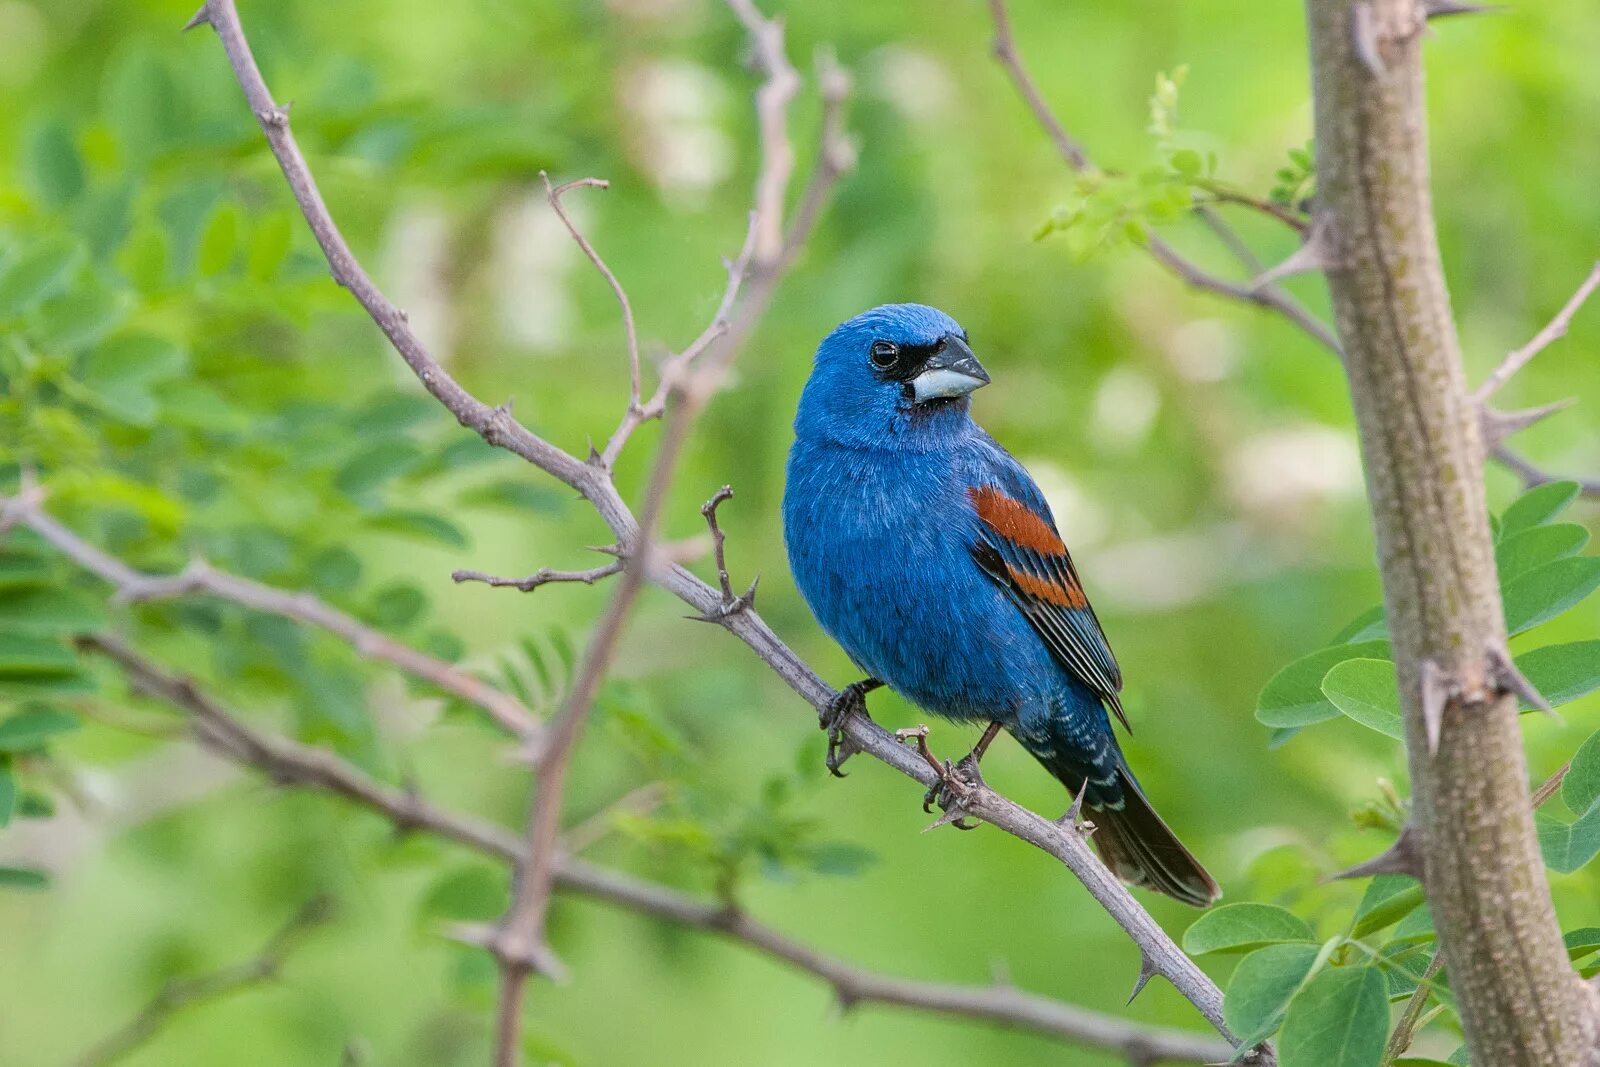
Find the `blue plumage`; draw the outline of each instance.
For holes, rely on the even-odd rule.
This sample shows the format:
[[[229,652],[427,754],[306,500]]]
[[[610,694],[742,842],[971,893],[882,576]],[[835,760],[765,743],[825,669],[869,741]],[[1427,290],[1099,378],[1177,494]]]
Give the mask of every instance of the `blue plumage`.
[[[785,537],[795,581],[818,621],[861,669],[928,711],[953,720],[1000,724],[1097,814],[1096,844],[1120,876],[1194,904],[1205,905],[1217,895],[1216,886],[1150,808],[1127,766],[1111,727],[1110,714],[1120,715],[1121,675],[1045,502],[1026,471],[969,417],[967,394],[988,381],[955,320],[931,307],[909,304],[881,306],[846,322],[823,340],[799,406],[784,501]]]

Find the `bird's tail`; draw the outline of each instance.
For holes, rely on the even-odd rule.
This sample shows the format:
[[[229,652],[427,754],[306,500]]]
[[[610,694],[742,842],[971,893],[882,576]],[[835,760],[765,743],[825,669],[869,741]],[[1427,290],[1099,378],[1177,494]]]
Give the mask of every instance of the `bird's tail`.
[[[1096,828],[1091,838],[1108,867],[1126,883],[1148,888],[1195,907],[1207,907],[1222,895],[1215,881],[1158,815],[1127,768],[1119,767],[1117,771],[1122,797],[1121,807],[1089,804],[1091,820]]]

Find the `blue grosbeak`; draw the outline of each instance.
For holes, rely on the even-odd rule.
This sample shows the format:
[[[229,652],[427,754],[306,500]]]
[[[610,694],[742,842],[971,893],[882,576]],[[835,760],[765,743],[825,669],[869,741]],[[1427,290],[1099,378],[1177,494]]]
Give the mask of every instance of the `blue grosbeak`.
[[[1111,713],[1127,724],[1120,703],[1121,673],[1040,491],[1020,464],[970,418],[968,394],[990,381],[955,320],[930,306],[903,304],[878,307],[843,323],[822,342],[799,404],[784,496],[785,539],[795,581],[818,621],[869,677],[845,690],[835,711],[835,724],[849,709],[864,710],[863,693],[884,683],[920,707],[949,719],[990,724],[979,745],[955,772],[974,775],[986,745],[1003,726],[1095,816],[1094,843],[1119,877],[1195,906],[1207,906],[1220,894],[1212,878],[1156,814],[1131,772],[1110,725]]]

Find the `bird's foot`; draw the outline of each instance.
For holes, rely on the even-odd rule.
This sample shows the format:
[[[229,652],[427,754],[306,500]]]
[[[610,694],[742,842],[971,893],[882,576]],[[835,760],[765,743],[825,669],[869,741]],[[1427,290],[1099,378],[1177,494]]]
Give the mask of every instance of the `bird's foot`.
[[[840,768],[846,760],[861,749],[844,733],[844,724],[853,713],[869,719],[865,697],[867,693],[882,686],[883,682],[869,678],[848,685],[838,693],[820,718],[820,727],[827,733],[828,743],[826,766],[833,776],[841,778],[846,777]]]
[[[936,803],[942,811],[941,817],[925,829],[931,830],[947,824],[964,831],[976,829],[979,823],[970,819],[969,802],[975,791],[985,785],[978,768],[979,752],[971,753],[953,765],[949,760],[940,760],[932,754],[927,745],[928,728],[924,724],[916,727],[896,730],[896,738],[902,742],[913,741],[919,754],[938,777],[922,798],[924,811],[931,814]]]

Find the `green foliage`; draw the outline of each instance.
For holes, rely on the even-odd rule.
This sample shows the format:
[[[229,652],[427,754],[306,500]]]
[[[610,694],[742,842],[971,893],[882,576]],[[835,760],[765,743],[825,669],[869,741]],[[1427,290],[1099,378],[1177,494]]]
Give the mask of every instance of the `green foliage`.
[[[1394,665],[1390,661],[1362,658],[1346,660],[1335,665],[1323,678],[1322,688],[1329,701],[1348,717],[1361,724],[1397,740],[1404,738]]]
[[[1313,198],[1315,190],[1315,175],[1314,142],[1309,141],[1302,147],[1288,150],[1288,163],[1275,172],[1275,182],[1269,194],[1271,201],[1286,208],[1299,209]]]
[[[820,333],[871,302],[914,298],[947,307],[969,328],[996,384],[975,398],[979,420],[1041,476],[1123,666],[1151,798],[1237,899],[1271,902],[1332,939],[1235,946],[1228,1017],[1273,1029],[1310,984],[1262,964],[1279,954],[1316,976],[1376,967],[1388,992],[1407,988],[1435,946],[1414,883],[1313,884],[1371,851],[1405,816],[1398,794],[1345,819],[1368,774],[1397,774],[1398,746],[1345,725],[1323,682],[1343,662],[1389,657],[1379,608],[1320,650],[1314,638],[1376,598],[1367,521],[1351,485],[1265,510],[1234,483],[1240,456],[1269,461],[1291,486],[1307,462],[1272,451],[1260,430],[1305,425],[1349,435],[1348,397],[1334,366],[1271,316],[1181,290],[1133,248],[1155,233],[1221,270],[1189,208],[1215,204],[1269,261],[1292,237],[1224,196],[1304,210],[1316,186],[1307,133],[1299,20],[1238,3],[1149,32],[1147,10],[1090,0],[1072,21],[1017,3],[1015,26],[1044,93],[1106,171],[1072,182],[980,54],[981,11],[937,19],[865,5],[787,5],[792,55],[831,40],[858,78],[850,115],[863,163],[838,194],[686,455],[663,521],[673,541],[702,534],[697,502],[732,480],[729,555],[743,578],[763,572],[762,615],[831,683],[854,675],[787,586],[776,518],[794,399]],[[325,268],[207,32],[177,35],[170,7],[5,3],[0,38],[0,495],[32,469],[60,521],[143,572],[172,574],[195,557],[329,604],[505,687],[543,715],[559,705],[605,590],[554,586],[529,597],[449,584],[449,570],[587,566],[580,546],[610,539],[581,503],[459,428],[411,382]],[[507,898],[503,872],[322,797],[189,771],[177,720],[75,649],[74,637],[107,628],[267,729],[332,749],[380,778],[514,831],[525,814],[528,775],[477,710],[364,661],[336,638],[202,597],[124,606],[22,527],[0,536],[0,638],[44,642],[61,671],[0,680],[8,858],[56,828],[17,825],[58,811],[74,824],[101,819],[104,799],[204,795],[148,821],[120,820],[64,857],[61,901],[16,892],[49,884],[31,857],[0,870],[0,920],[17,943],[0,977],[0,1061],[65,1064],[163,984],[256,943],[314,888],[329,886],[355,905],[268,993],[169,1028],[141,1056],[151,1062],[372,1063],[458,1067],[484,1062],[493,961],[435,936],[453,921],[492,921]],[[579,454],[616,424],[624,381],[613,298],[549,222],[537,175],[610,177],[610,193],[568,201],[632,295],[647,358],[701,330],[743,231],[755,140],[740,31],[719,5],[513,5],[504,11],[285,0],[241,12],[345,236],[466,387]],[[906,976],[973,975],[975,962],[1004,958],[1020,984],[1119,1014],[1122,984],[1069,982],[1082,958],[1132,973],[1137,952],[1034,855],[991,832],[916,834],[926,820],[898,777],[853,764],[848,783],[825,780],[815,726],[744,651],[654,593],[643,597],[571,778],[568,831],[591,826],[583,858],[699,892],[723,892],[799,940]],[[886,1062],[927,1036],[923,1019],[886,1012],[849,1039],[791,1009],[805,985],[714,940],[562,895],[552,916],[552,942],[579,981],[529,999],[530,1063]],[[1585,95],[1550,81],[1560,37],[1545,27],[1468,48],[1482,87],[1435,100],[1440,222],[1469,353],[1503,352],[1563,301],[1597,242],[1580,176],[1595,169],[1539,120]],[[1530,594],[1517,662],[1555,704],[1584,699],[1596,677],[1587,604],[1555,614],[1581,574],[1558,570]],[[1549,488],[1505,514],[1496,555],[1507,584],[1581,556],[1592,513]],[[946,1026],[940,1052],[973,1062],[1110,1064],[1115,1058],[1020,1034]],[[1039,808],[1063,802],[1054,784],[1002,738],[984,768],[995,785]],[[1114,573],[1112,556],[1138,543],[1206,547],[1180,583]],[[1595,425],[1588,399],[1528,442],[1579,467]],[[1555,348],[1518,379],[1530,402],[1587,387]],[[620,490],[636,501],[658,428],[646,426],[621,462]],[[1581,927],[1599,869],[1593,862],[1553,887]],[[1257,709],[1289,748],[1268,754],[1246,708],[1260,682],[1297,655]],[[663,162],[684,144],[715,179],[676,187]],[[1530,732],[1535,766],[1559,764],[1572,740],[1541,724]],[[1135,419],[1115,386],[1131,377],[1152,383],[1157,414]],[[806,95],[794,107],[801,170],[812,155],[814,107]],[[1193,1027],[1192,1009],[1161,998],[1140,1007],[1154,1022]],[[882,693],[872,711],[886,726],[919,722],[919,712]],[[1190,58],[1197,77],[1158,78],[1143,132],[1149,69]],[[1503,185],[1510,213],[1450,209]],[[654,808],[611,807],[646,781],[662,787]],[[1208,550],[1221,507],[1242,551]],[[1057,202],[1050,242],[1017,241]],[[1436,982],[1429,1002],[1446,1034],[1456,1023]],[[1593,347],[1588,314],[1574,323],[1569,352]],[[941,756],[969,739],[936,722]],[[738,1003],[707,1027],[704,1003]]]
[[[1336,718],[1339,713],[1393,739],[1403,739],[1400,708],[1393,665],[1389,660],[1381,606],[1361,615],[1340,633],[1334,644],[1301,657],[1274,675],[1258,697],[1256,718],[1274,729],[1303,727]],[[1507,627],[1513,635],[1527,632],[1571,609],[1600,587],[1600,557],[1574,555],[1588,542],[1587,530],[1578,525],[1556,521],[1577,496],[1578,487],[1572,482],[1555,482],[1531,488],[1508,507],[1498,523],[1497,559],[1500,569]],[[1584,641],[1537,648],[1514,657],[1517,665],[1553,707],[1568,703],[1600,687],[1600,642]]]
[[[1068,197],[1035,232],[1035,240],[1061,233],[1073,258],[1081,260],[1127,241],[1139,246],[1148,240],[1152,229],[1179,219],[1193,207],[1197,196],[1216,172],[1216,155],[1185,147],[1177,123],[1178,92],[1188,72],[1183,66],[1169,74],[1158,74],[1150,105],[1149,130],[1159,162],[1131,174],[1089,170],[1076,175]]]
[[[1183,939],[1184,950],[1194,956],[1214,952],[1241,952],[1276,943],[1315,942],[1314,933],[1304,921],[1286,909],[1261,903],[1237,903],[1217,907],[1205,913],[1186,930]]]
[[[1388,998],[1383,976],[1375,966],[1326,969],[1317,975],[1289,1004],[1279,1043],[1279,1061],[1286,1067],[1377,1067],[1381,1060],[1388,1032]]]
[[[1356,950],[1367,962],[1320,972],[1306,984],[1311,957],[1305,945],[1267,957],[1260,951],[1241,964],[1228,988],[1228,1002],[1257,1040],[1281,1024],[1280,1057],[1285,1064],[1340,1063],[1378,1064],[1385,1041],[1388,997],[1410,997],[1432,957],[1433,928],[1421,886],[1408,877],[1374,877],[1356,909],[1347,939],[1335,939],[1335,957]],[[1342,630],[1331,645],[1302,656],[1272,677],[1258,697],[1256,719],[1277,731],[1295,731],[1342,716],[1391,739],[1403,740],[1401,705],[1381,607],[1367,611]],[[1496,552],[1508,628],[1514,635],[1536,628],[1578,605],[1600,585],[1600,558],[1577,555],[1589,541],[1585,527],[1557,520],[1578,495],[1572,482],[1537,486],[1514,501],[1498,519]],[[1534,814],[1545,865],[1558,873],[1574,873],[1600,854],[1600,734],[1579,748],[1563,785],[1563,799],[1573,818],[1567,821],[1544,809]],[[1514,656],[1518,668],[1553,707],[1571,703],[1600,688],[1600,640],[1543,645]],[[1397,795],[1357,814],[1357,823],[1397,832],[1405,817],[1405,802]],[[1576,931],[1570,941],[1575,957],[1592,954],[1586,931]],[[1454,1011],[1447,989],[1435,983],[1428,992],[1446,1011]],[[1386,942],[1374,949],[1365,940],[1386,933]]]
[[[1275,944],[1257,950],[1242,958],[1225,989],[1224,1016],[1229,1028],[1241,1037],[1242,1046],[1251,1047],[1271,1035],[1281,1024],[1290,1002],[1311,975],[1322,955],[1315,944]]]
[[[1323,682],[1329,672],[1343,662],[1376,655],[1387,656],[1389,649],[1388,641],[1373,641],[1356,644],[1339,644],[1306,655],[1280,670],[1264,687],[1258,700],[1256,718],[1270,727],[1299,727],[1337,718],[1341,709],[1324,693]]]

